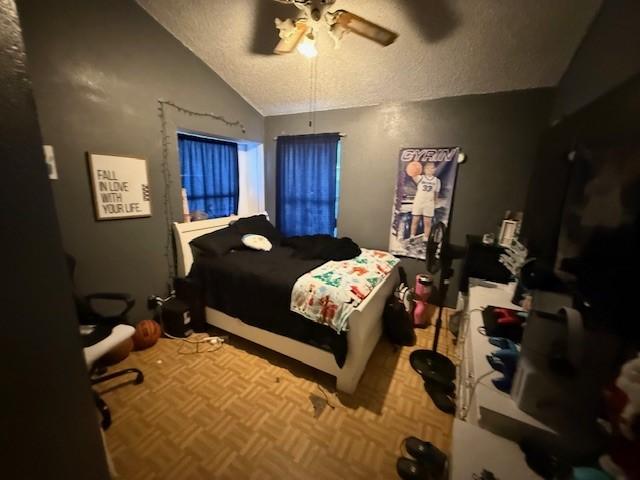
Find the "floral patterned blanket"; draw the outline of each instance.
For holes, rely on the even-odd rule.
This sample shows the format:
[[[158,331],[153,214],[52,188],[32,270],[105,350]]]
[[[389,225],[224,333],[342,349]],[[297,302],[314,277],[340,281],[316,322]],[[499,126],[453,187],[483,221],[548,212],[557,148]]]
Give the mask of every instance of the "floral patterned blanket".
[[[342,261],[330,261],[303,275],[297,280],[292,290],[290,310],[315,322],[328,325],[339,333],[343,332],[348,330],[348,319],[350,315],[382,280],[388,275],[399,260],[388,252],[374,250],[362,249],[361,254],[353,259]]]

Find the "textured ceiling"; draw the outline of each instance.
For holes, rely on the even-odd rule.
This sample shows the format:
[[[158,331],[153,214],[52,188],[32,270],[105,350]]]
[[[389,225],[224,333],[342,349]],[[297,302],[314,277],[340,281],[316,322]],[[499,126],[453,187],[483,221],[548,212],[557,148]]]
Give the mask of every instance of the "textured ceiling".
[[[346,36],[340,49],[336,50],[327,32],[323,30],[318,36],[316,109],[321,110],[541,87],[556,86],[602,2],[595,0],[338,0],[332,9],[347,9],[401,34],[394,44],[385,48],[352,34]],[[139,4],[208,65],[264,116],[309,111],[311,62],[297,53],[282,56],[266,55],[279,40],[273,24],[274,15],[295,17],[299,11],[295,7],[278,4],[270,0],[137,0]]]

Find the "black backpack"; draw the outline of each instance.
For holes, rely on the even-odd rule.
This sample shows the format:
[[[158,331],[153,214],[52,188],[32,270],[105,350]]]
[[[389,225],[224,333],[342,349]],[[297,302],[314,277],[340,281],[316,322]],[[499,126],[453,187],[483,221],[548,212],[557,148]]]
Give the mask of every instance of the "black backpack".
[[[383,313],[384,330],[386,335],[393,344],[407,346],[413,346],[416,342],[416,337],[413,326],[413,321],[410,312],[406,310],[405,298],[408,291],[406,284],[406,275],[400,266],[400,275],[402,283],[398,286],[392,295],[387,299]],[[408,302],[409,306],[412,303]]]
[[[385,305],[383,316],[384,327],[385,333],[391,342],[396,345],[411,346],[415,345],[416,341],[416,336],[413,327],[413,322],[409,314],[405,309],[404,303],[398,299],[393,295],[391,295]]]

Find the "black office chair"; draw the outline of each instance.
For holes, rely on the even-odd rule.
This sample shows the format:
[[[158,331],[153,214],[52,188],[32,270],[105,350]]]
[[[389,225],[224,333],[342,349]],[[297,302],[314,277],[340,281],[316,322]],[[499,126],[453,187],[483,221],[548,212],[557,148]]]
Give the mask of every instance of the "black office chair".
[[[80,327],[81,336],[91,384],[95,385],[131,373],[136,375],[133,383],[140,384],[144,381],[144,374],[137,368],[129,368],[106,374],[106,369],[99,364],[98,359],[123,341],[133,336],[135,330],[129,323],[127,315],[136,302],[131,295],[125,293],[103,292],[83,296],[78,294],[73,281],[76,263],[75,258],[67,254],[67,261],[72,282],[74,299]],[[94,398],[97,406],[102,415],[101,427],[105,430],[111,425],[111,418],[110,409],[94,389]],[[96,301],[118,302],[124,305],[118,313],[107,315],[99,312],[95,304]]]

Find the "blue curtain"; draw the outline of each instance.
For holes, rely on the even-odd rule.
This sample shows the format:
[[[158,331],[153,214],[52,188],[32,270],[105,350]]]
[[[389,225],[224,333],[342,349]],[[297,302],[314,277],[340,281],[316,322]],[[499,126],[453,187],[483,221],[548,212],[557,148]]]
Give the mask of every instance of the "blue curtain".
[[[210,218],[224,217],[237,213],[239,189],[238,158],[238,144],[182,134],[178,134],[178,141],[181,169],[182,184],[186,191],[190,211],[201,210],[207,212]]]
[[[276,153],[277,163],[276,222],[280,231],[287,236],[324,233],[334,235],[336,226],[337,173],[339,133],[292,136],[278,136]]]

